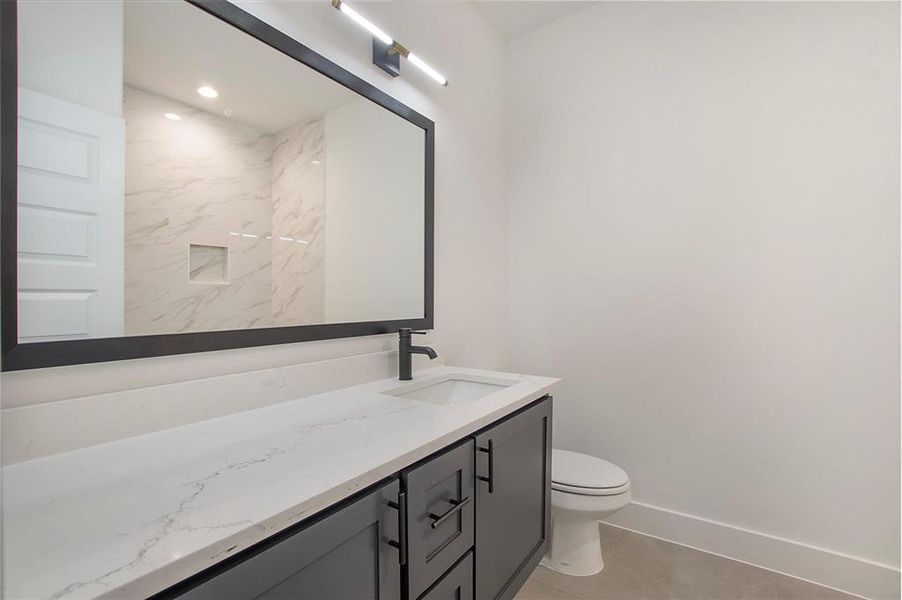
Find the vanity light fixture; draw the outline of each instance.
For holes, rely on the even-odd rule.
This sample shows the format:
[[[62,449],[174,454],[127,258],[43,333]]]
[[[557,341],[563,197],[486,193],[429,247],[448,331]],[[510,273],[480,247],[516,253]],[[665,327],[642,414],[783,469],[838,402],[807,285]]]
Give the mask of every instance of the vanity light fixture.
[[[175,113],[169,112],[168,112],[163,115],[166,119],[174,121],[178,121],[183,120],[181,116]]]
[[[214,88],[209,86],[202,86],[197,89],[197,93],[203,97],[213,99],[218,97],[219,95],[218,91]]]
[[[443,86],[447,85],[447,79],[416,55],[407,51],[406,57],[410,62],[419,68],[439,84]]]
[[[400,75],[400,57],[404,57],[442,86],[446,86],[448,82],[446,78],[416,55],[412,53],[405,47],[368,20],[342,0],[331,0],[332,6],[346,15],[373,35],[373,62],[393,77]]]
[[[387,46],[391,46],[395,40],[368,20],[355,10],[340,0],[333,0],[332,5],[359,25],[371,33],[374,37]]]

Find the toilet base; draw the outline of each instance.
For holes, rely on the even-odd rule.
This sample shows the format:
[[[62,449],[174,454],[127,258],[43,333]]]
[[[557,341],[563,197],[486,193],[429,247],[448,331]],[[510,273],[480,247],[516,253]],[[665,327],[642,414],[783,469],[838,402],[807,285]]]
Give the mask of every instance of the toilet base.
[[[548,553],[543,558],[540,564],[552,570],[571,576],[588,576],[595,575],[604,569],[598,520],[577,520],[556,518],[552,515],[551,534],[551,541]]]

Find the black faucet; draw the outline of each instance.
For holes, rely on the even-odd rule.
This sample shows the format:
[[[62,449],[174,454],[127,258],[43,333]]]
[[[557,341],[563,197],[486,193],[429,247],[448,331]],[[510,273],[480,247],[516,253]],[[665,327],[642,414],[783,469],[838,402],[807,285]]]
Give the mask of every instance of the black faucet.
[[[412,379],[412,354],[426,354],[431,360],[437,358],[437,354],[432,348],[424,346],[411,346],[411,334],[425,334],[425,331],[414,331],[410,328],[401,328],[399,331],[399,380],[406,381]]]

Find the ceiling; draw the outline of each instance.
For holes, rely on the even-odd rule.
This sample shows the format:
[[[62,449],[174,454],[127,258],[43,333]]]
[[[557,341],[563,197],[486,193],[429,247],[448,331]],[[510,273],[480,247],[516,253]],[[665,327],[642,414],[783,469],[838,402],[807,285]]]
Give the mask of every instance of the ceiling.
[[[511,38],[597,3],[592,1],[563,0],[555,1],[531,0],[510,0],[506,1],[486,0],[472,2],[476,7],[493,25],[504,38]]]
[[[126,2],[125,6],[124,77],[126,83],[189,105],[248,124],[266,133],[273,133],[298,122],[314,117],[359,98],[355,93],[187,3],[175,2]],[[501,1],[490,0],[473,2],[503,37],[513,37],[591,5],[588,1],[547,1],[537,0]],[[197,95],[197,87],[211,85],[220,92],[220,96],[212,100]]]
[[[187,3],[161,2],[125,2],[124,79],[126,83],[212,113],[223,115],[252,126],[266,133],[272,133],[360,98],[356,93]],[[202,98],[197,92],[197,87],[213,86],[221,94],[215,99]]]

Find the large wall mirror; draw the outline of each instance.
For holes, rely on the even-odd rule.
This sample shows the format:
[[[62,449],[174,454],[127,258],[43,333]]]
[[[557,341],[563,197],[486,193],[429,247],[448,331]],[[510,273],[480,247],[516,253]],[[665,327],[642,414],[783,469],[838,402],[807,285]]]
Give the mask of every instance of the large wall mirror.
[[[228,3],[219,1],[154,2],[115,0],[103,2],[3,2],[3,368],[7,370],[382,333],[405,327],[432,327],[433,123],[292,39]]]

